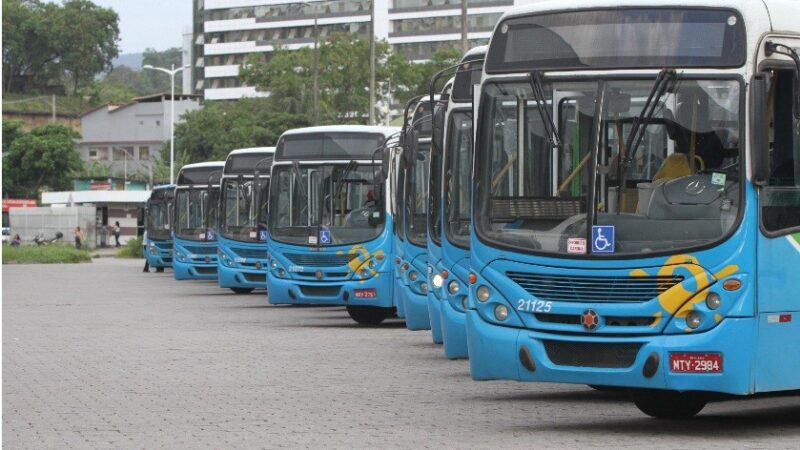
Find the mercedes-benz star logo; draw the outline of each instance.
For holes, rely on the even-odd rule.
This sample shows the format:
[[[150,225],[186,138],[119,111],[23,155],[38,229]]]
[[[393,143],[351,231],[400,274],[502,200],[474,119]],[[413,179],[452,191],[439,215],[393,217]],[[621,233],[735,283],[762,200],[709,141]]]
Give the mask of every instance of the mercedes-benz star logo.
[[[315,273],[316,278],[318,279],[322,279],[323,277],[323,272],[319,270],[318,269]]]
[[[686,185],[685,190],[686,194],[694,196],[699,195],[706,190],[706,185],[703,181],[699,180],[695,180]]]
[[[598,327],[600,319],[597,313],[591,309],[586,309],[582,314],[580,320],[583,327],[588,330],[591,331],[595,330]]]

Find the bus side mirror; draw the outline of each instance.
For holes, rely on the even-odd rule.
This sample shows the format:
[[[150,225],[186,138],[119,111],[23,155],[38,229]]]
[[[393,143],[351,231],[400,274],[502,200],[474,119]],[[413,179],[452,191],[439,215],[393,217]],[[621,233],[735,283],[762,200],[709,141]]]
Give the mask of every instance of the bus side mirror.
[[[418,147],[418,134],[417,130],[411,129],[405,143],[405,147],[403,149],[403,160],[404,168],[408,168],[412,167],[415,163],[416,155]]]
[[[442,154],[443,145],[445,116],[447,103],[443,103],[436,107],[432,120],[432,150],[438,154]]]
[[[762,72],[753,75],[751,83],[751,100],[750,117],[751,127],[750,140],[752,168],[752,179],[754,183],[759,186],[765,185],[769,179],[769,155],[768,129],[769,125],[768,120],[768,95],[769,88],[766,74]]]
[[[381,166],[382,176],[384,180],[388,177],[390,170],[392,149],[386,147],[382,150],[381,157]]]

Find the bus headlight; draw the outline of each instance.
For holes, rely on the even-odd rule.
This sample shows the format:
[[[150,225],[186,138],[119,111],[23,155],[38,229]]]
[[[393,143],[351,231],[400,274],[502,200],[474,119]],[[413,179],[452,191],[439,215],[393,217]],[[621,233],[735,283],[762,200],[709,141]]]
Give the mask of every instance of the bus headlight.
[[[468,310],[468,297],[464,296],[462,300],[462,306],[465,311]]]
[[[499,321],[505,321],[508,317],[508,312],[509,314],[508,308],[504,305],[497,305],[495,308],[494,312],[495,318]]]
[[[484,302],[488,301],[491,292],[490,291],[488,287],[484,285],[480,285],[476,290],[476,296],[479,301]]]
[[[442,287],[443,283],[443,279],[441,275],[439,274],[434,274],[432,278],[432,284],[434,288],[439,289]]]
[[[700,313],[696,311],[690,311],[686,316],[685,320],[687,325],[690,329],[696,329],[700,326],[702,321],[702,317]]]
[[[153,243],[151,242],[148,247],[150,254],[154,255],[158,255],[158,250],[157,246]]]
[[[277,272],[278,277],[283,278],[287,277],[286,276],[286,272],[285,270],[281,268],[282,269],[278,269]]]
[[[718,293],[712,292],[707,295],[706,300],[706,304],[708,308],[712,310],[716,310],[721,304],[721,298]]]
[[[368,268],[374,270],[376,267],[376,262],[372,259],[370,259],[368,263]]]
[[[459,292],[460,288],[460,287],[457,281],[453,280],[448,284],[448,291],[451,295],[455,295]]]
[[[414,281],[417,279],[418,275],[416,271],[413,270],[408,273],[408,277],[410,281]]]
[[[420,285],[420,289],[423,295],[428,293],[428,285],[426,282],[422,282]]]
[[[175,258],[180,262],[186,262],[186,256],[183,252],[183,251],[175,249]]]
[[[271,259],[270,263],[270,267],[273,269],[274,269],[278,268],[278,263],[275,259]]]
[[[223,265],[227,267],[231,267],[233,266],[233,262],[229,256],[224,252],[222,250],[218,250],[218,256]]]

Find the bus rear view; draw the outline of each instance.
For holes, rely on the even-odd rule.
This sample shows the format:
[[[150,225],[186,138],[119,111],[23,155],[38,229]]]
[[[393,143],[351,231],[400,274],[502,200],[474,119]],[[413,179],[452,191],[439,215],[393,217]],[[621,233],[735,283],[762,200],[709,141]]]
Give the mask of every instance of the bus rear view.
[[[217,259],[216,228],[219,197],[219,183],[224,163],[219,161],[190,164],[183,167],[178,176],[173,209],[174,228],[173,241],[174,248],[173,271],[176,280],[196,279],[217,280]]]
[[[269,243],[270,269],[268,279],[269,302],[273,304],[313,304],[344,305],[352,318],[359,323],[379,323],[394,312],[391,269],[392,219],[388,209],[390,193],[387,188],[385,168],[391,165],[383,163],[388,139],[397,131],[393,128],[361,126],[326,126],[291,130],[282,135],[277,145],[270,186],[269,215]]]

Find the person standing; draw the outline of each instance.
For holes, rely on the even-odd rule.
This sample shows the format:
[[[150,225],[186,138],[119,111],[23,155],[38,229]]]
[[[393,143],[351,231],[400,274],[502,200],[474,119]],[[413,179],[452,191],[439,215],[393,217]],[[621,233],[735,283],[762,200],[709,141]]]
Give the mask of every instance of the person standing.
[[[119,247],[121,246],[120,241],[120,237],[121,231],[120,222],[116,221],[113,227],[112,231],[116,242],[115,246]]]
[[[81,226],[79,226],[75,228],[74,233],[75,245],[76,249],[81,249],[82,245],[83,237],[83,233],[80,227]]]

